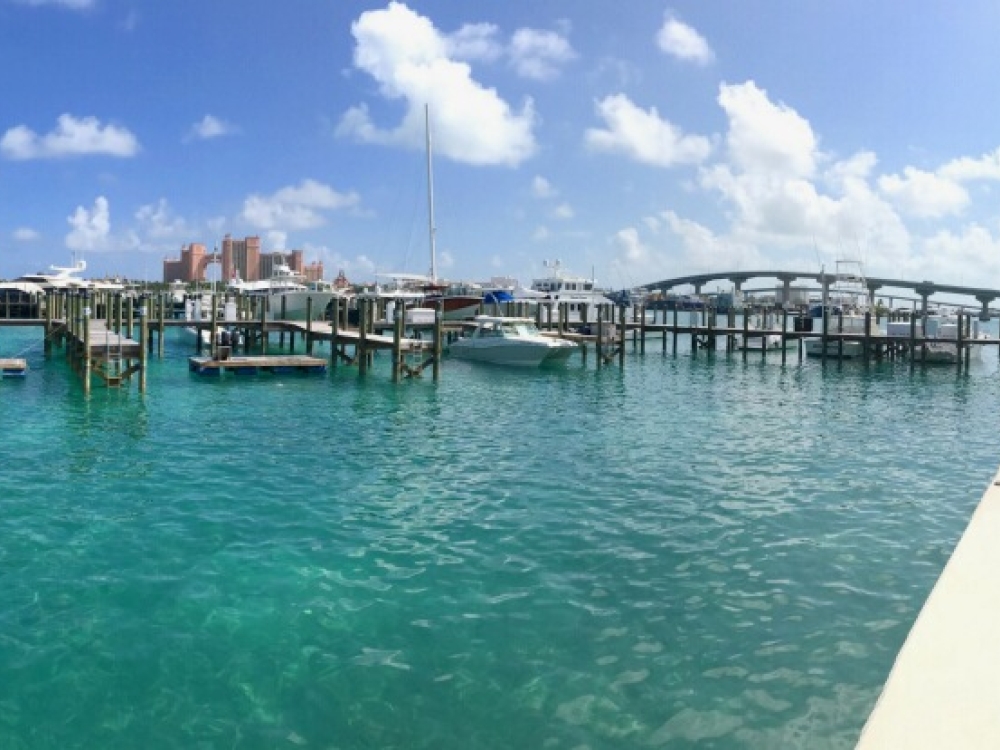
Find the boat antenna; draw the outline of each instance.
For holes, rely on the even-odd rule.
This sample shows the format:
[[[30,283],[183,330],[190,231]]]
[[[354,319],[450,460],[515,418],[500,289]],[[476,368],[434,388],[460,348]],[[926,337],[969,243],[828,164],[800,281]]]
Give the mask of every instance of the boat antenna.
[[[437,284],[435,235],[436,233],[434,213],[432,157],[432,146],[429,116],[429,105],[425,103],[425,129],[428,193],[429,242],[431,265],[430,269],[431,283]]]

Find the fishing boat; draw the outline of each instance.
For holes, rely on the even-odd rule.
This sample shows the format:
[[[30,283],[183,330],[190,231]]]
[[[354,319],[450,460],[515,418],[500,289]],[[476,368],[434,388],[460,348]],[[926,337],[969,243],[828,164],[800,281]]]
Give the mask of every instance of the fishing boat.
[[[958,342],[961,320],[952,312],[931,311],[916,321],[915,327],[911,329],[911,323],[907,321],[895,321],[887,323],[887,334],[892,338],[909,339],[911,334],[925,339],[923,343],[917,347],[912,356],[922,362],[929,364],[957,364],[961,355]],[[980,340],[989,338],[988,334],[981,332],[977,320],[973,325],[971,331],[963,337],[967,340]],[[981,355],[981,346],[972,346],[969,351],[977,357]]]
[[[873,316],[869,315],[868,288],[860,261],[842,260],[837,262],[835,277],[829,286],[824,285],[824,295],[821,303],[810,307],[808,316],[809,330],[814,334],[821,334],[825,331],[828,336],[836,336],[842,334],[862,336],[867,332],[871,335],[879,335]],[[842,340],[838,338],[826,338],[824,351],[824,338],[820,335],[803,339],[804,350],[808,357],[856,358],[865,355],[864,342],[860,340]]]
[[[578,346],[566,340],[541,334],[531,318],[479,315],[474,318],[476,327],[470,334],[454,341],[450,346],[450,354],[456,358],[501,365],[532,367],[564,364]]]

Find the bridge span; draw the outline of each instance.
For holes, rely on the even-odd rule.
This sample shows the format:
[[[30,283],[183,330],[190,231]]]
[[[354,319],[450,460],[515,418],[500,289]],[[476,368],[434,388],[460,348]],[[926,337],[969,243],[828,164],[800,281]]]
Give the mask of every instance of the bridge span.
[[[743,284],[751,279],[776,278],[782,283],[786,300],[790,297],[792,283],[800,280],[815,281],[825,292],[838,279],[837,274],[828,272],[806,272],[771,270],[757,271],[726,271],[677,277],[641,285],[645,290],[666,292],[676,287],[690,285],[694,287],[696,294],[701,294],[702,286],[714,281],[728,281],[732,283],[736,291],[740,291]],[[982,307],[983,314],[988,314],[990,304],[1000,297],[1000,290],[943,284],[927,281],[914,282],[908,280],[867,277],[863,280],[872,304],[879,289],[891,289],[912,290],[922,299],[922,308],[926,310],[929,297],[938,294],[950,294],[974,298]]]

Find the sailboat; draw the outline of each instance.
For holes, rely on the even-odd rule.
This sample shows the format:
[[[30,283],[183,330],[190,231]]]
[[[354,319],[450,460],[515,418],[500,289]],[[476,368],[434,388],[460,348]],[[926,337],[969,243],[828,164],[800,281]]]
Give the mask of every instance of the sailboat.
[[[419,306],[425,308],[441,308],[444,320],[469,320],[480,312],[483,301],[482,289],[474,289],[466,285],[444,283],[437,278],[436,249],[436,230],[434,212],[434,203],[431,132],[429,118],[429,106],[425,104],[425,146],[427,165],[429,245],[430,253],[430,277],[422,286],[425,296]]]

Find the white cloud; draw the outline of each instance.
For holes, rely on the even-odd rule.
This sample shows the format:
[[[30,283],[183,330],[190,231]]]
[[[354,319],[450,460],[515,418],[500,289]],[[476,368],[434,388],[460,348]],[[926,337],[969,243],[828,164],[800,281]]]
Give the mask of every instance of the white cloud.
[[[557,77],[560,71],[559,66],[572,60],[576,56],[569,43],[564,37],[552,32],[529,29],[519,29],[513,36],[510,46],[510,55],[511,63],[518,74],[527,78],[544,81]]]
[[[880,271],[898,267],[909,251],[911,236],[897,213],[872,182],[877,159],[872,152],[860,152],[838,162],[821,153],[810,124],[789,106],[774,103],[753,82],[720,88],[719,103],[728,118],[726,159],[700,170],[698,186],[721,197],[727,207],[728,227],[708,238],[702,225],[690,226],[674,212],[660,216],[674,234],[706,243],[719,258],[719,268],[727,258],[736,267],[746,267],[767,248],[773,266],[817,268],[817,252],[862,244],[877,248]],[[693,243],[684,268],[704,270],[713,266],[693,253]]]
[[[478,24],[468,24],[462,27],[455,33],[445,38],[446,46],[449,55],[457,59],[466,60],[481,60],[491,62],[500,58],[504,53],[503,45],[496,40],[498,30],[496,26],[491,24],[482,23]]]
[[[555,208],[553,212],[554,217],[561,220],[567,220],[573,218],[575,214],[571,206],[567,203],[562,203]]]
[[[1000,237],[995,236],[987,229],[974,223],[955,231],[942,230],[927,238],[921,243],[919,256],[923,259],[920,278],[945,279],[958,279],[960,283],[982,287],[984,278],[997,278],[1000,274]]]
[[[1000,147],[998,149],[977,159],[973,159],[966,157],[960,158],[949,162],[939,169],[938,173],[941,177],[958,181],[987,180],[1000,180]]]
[[[245,200],[242,214],[244,219],[255,227],[263,229],[279,229],[283,231],[315,228],[325,223],[324,212],[354,207],[358,205],[359,199],[356,193],[339,193],[328,186],[310,179],[305,179],[297,186],[284,187],[270,196],[251,195]]]
[[[151,240],[175,240],[181,243],[190,235],[191,231],[184,219],[175,215],[166,200],[162,198],[155,204],[147,204],[140,207],[135,213],[135,219],[143,235]]]
[[[668,15],[656,36],[657,44],[662,51],[679,59],[692,62],[701,65],[706,65],[714,60],[714,54],[707,42],[694,28]]]
[[[712,149],[711,141],[704,136],[687,135],[667,120],[661,119],[655,108],[645,111],[634,105],[624,93],[607,97],[597,104],[598,113],[604,121],[607,129],[588,129],[585,136],[587,144],[592,150],[624,154],[636,161],[657,166],[668,167],[684,163],[698,163],[707,158]]]
[[[540,176],[535,176],[532,181],[532,193],[535,197],[544,199],[554,197],[558,194],[548,180]]]
[[[220,118],[214,116],[210,114],[206,114],[202,119],[192,125],[185,139],[186,141],[197,140],[205,140],[233,134],[238,130],[231,124]]]
[[[427,18],[414,12],[400,2],[391,2],[387,8],[363,13],[351,27],[356,41],[353,64],[376,79],[383,98],[406,101],[407,110],[401,123],[393,130],[380,129],[371,121],[367,106],[353,106],[343,116],[337,128],[337,135],[351,137],[366,143],[422,148],[424,141],[424,106],[430,105],[436,154],[461,162],[480,165],[517,165],[534,154],[536,146],[532,130],[535,124],[534,107],[529,98],[517,113],[491,88],[486,87],[474,80],[469,65],[448,56],[453,41],[441,34]]]
[[[271,248],[274,251],[284,251],[287,247],[287,233],[279,230],[270,230],[267,234],[267,247]]]
[[[818,155],[818,144],[809,122],[788,106],[772,103],[764,90],[758,88],[752,80],[740,85],[721,85],[718,102],[729,117],[727,143],[731,158],[736,166],[746,171],[763,172],[796,177],[811,177],[815,172]]]
[[[40,239],[41,235],[37,230],[27,227],[20,227],[13,231],[12,236],[15,241],[22,242],[32,242]]]
[[[17,126],[8,130],[0,140],[0,152],[9,159],[22,160],[65,157],[98,154],[129,158],[139,152],[139,144],[135,136],[126,129],[111,125],[103,125],[94,117],[77,118],[67,113],[58,118],[56,129],[45,135],[39,135],[25,126]]]
[[[111,230],[109,204],[105,196],[99,196],[95,200],[92,210],[88,210],[82,206],[78,206],[73,214],[66,219],[72,228],[65,238],[66,248],[77,251],[99,251],[109,249],[110,228]]]
[[[938,175],[911,167],[906,167],[902,175],[887,175],[879,178],[878,185],[883,193],[906,213],[921,218],[940,218],[948,215],[960,213],[969,203],[969,196],[967,191],[955,181]]]

